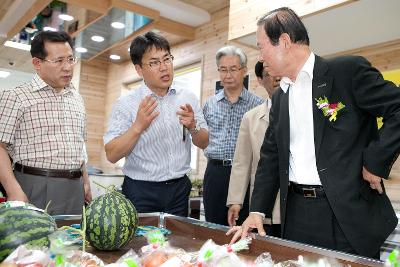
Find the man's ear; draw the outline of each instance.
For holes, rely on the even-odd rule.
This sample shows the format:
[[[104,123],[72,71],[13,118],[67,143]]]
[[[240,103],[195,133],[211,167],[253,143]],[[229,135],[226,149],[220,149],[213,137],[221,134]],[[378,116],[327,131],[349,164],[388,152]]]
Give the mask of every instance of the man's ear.
[[[279,38],[279,43],[283,45],[281,46],[285,48],[290,48],[290,47],[292,43],[290,37],[287,33],[283,33]]]
[[[142,68],[139,64],[135,64],[134,66],[136,71],[137,72],[139,76],[143,78],[143,73]]]
[[[262,83],[263,79],[259,77],[257,77],[258,84],[259,83],[262,87]]]
[[[34,67],[34,68],[36,71],[40,70],[41,66],[41,60],[39,58],[33,57],[32,59],[32,63]]]

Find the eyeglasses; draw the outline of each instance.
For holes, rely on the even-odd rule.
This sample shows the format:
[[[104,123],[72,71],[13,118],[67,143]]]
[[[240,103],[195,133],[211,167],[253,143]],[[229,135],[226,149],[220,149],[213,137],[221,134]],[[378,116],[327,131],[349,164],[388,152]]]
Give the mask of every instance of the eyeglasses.
[[[77,63],[77,58],[75,57],[69,57],[65,58],[61,58],[53,60],[43,59],[40,60],[45,61],[57,66],[58,67],[64,66],[65,63],[68,63],[68,65],[72,65],[71,66]]]
[[[234,75],[239,71],[245,67],[238,67],[240,68],[234,67],[229,69],[225,68],[218,68],[218,71],[221,75],[226,76],[229,72],[232,75]]]
[[[173,54],[168,56],[161,60],[163,61],[157,60],[153,60],[148,63],[141,63],[144,65],[148,65],[151,69],[155,70],[160,68],[162,62],[165,66],[171,66],[173,62],[174,58]]]

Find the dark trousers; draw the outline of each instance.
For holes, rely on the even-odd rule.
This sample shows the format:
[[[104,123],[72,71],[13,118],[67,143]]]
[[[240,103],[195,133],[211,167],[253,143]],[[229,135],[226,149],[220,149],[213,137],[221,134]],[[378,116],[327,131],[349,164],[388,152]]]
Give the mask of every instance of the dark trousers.
[[[186,174],[182,178],[174,179],[163,182],[153,182],[134,180],[126,176],[122,185],[122,192],[133,204],[139,213],[158,212],[163,212],[175,215],[187,217],[188,215],[189,201],[189,197],[191,189],[191,183]]]
[[[210,161],[209,161],[206,168],[204,177],[203,186],[203,201],[205,213],[205,217],[206,221],[223,225],[228,225],[227,216],[228,212],[228,208],[226,204],[228,193],[230,176],[231,170],[231,166],[227,166],[217,165]],[[247,191],[243,205],[243,206],[239,214],[239,218],[237,222],[238,225],[241,225],[243,221],[247,218],[249,209],[249,191],[247,188]]]
[[[281,224],[271,224],[273,225],[268,224],[264,224],[264,229],[267,235],[281,238]]]
[[[295,192],[289,188],[285,223],[284,238],[320,247],[356,254],[356,253],[346,238],[332,210],[326,197],[308,198],[301,194]]]

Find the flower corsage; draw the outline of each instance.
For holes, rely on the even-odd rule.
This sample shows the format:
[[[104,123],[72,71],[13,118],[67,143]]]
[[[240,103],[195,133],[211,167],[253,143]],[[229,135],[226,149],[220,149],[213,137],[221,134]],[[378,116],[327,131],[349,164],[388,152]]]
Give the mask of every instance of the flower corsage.
[[[329,102],[326,96],[325,96],[317,99],[315,99],[317,103],[316,104],[319,109],[323,111],[324,116],[329,117],[329,121],[336,121],[337,117],[338,111],[344,108],[346,106],[340,102],[336,103],[329,103]]]

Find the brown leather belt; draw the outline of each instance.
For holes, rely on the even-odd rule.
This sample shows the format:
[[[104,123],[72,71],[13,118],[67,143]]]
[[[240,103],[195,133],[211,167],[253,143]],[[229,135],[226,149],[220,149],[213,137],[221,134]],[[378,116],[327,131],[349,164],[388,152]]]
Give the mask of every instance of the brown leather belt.
[[[66,170],[50,169],[46,169],[27,166],[22,165],[18,163],[16,163],[14,167],[14,170],[19,171],[19,172],[33,175],[50,177],[59,178],[63,178],[76,179],[81,177],[83,172],[79,169]]]

